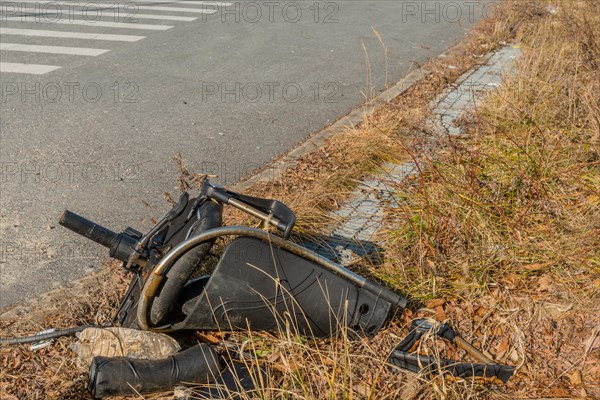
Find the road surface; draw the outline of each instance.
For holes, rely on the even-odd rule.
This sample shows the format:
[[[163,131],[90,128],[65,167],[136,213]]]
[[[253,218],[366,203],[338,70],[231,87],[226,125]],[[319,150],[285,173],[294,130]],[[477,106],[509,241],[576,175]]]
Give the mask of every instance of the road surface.
[[[68,282],[98,267],[107,252],[57,225],[58,216],[66,207],[119,232],[129,225],[143,231],[150,227],[150,217],[160,216],[167,208],[162,193],[176,193],[177,170],[172,158],[180,151],[190,171],[218,174],[220,183],[233,183],[354,108],[431,57],[436,56],[460,40],[477,19],[490,12],[490,2],[456,1],[246,1],[229,3],[192,1],[64,2],[33,0],[10,2],[2,0],[0,24],[0,162],[1,166],[0,209],[1,227],[0,306],[15,303]]]

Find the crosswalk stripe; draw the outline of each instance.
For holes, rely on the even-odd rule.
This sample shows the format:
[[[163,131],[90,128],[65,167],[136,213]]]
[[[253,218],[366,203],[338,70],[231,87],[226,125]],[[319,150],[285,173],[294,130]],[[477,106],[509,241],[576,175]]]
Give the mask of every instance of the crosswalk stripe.
[[[56,66],[35,64],[10,63],[6,62],[0,62],[0,72],[9,73],[22,73],[39,75],[47,73],[55,70],[61,68],[60,66]]]
[[[218,11],[214,9],[194,8],[174,7],[152,6],[135,6],[136,9],[150,10],[159,11],[164,11],[187,12],[194,13],[209,14],[213,14]],[[135,17],[135,14],[132,15]]]
[[[145,38],[145,36],[124,35],[108,34],[87,33],[75,32],[69,32],[46,30],[23,29],[5,28],[0,28],[0,34],[42,37],[63,38],[85,39],[96,40],[121,41],[134,42]]]
[[[152,1],[151,3],[155,4],[170,3],[180,4],[201,5],[215,7],[227,7],[235,4],[231,2],[224,2],[202,1],[195,1],[179,0],[173,1],[165,0],[163,1]],[[139,2],[150,3],[146,0],[125,0],[128,2]]]
[[[198,19],[198,17],[193,17],[177,16],[157,14],[140,14],[136,13],[130,18],[134,20],[138,18],[141,19],[147,19],[164,20],[179,21],[183,21],[190,22]]]
[[[205,14],[213,14],[217,12],[217,10],[213,8],[208,9],[202,8],[169,7],[140,5],[113,3],[98,3],[96,2],[82,3],[47,0],[17,0],[13,2],[7,2],[10,4],[26,3],[47,4],[52,4],[56,6],[64,5],[70,7],[78,7],[76,8],[86,7],[91,14],[96,10],[109,9],[116,9],[133,10],[131,17],[135,19],[135,10],[171,11],[196,13]],[[1,4],[5,4],[4,0]]]
[[[183,3],[195,5],[202,5],[220,7],[227,7],[232,5],[235,3],[229,2],[222,2],[202,1],[193,1],[179,0],[175,0],[177,1],[173,1],[173,3]],[[136,1],[144,1],[142,0],[133,0]]]
[[[123,5],[134,2],[142,2],[146,4],[164,4],[173,3],[182,4],[199,5],[215,7],[227,7],[233,5],[233,2],[208,1],[184,0],[160,0],[156,1],[140,0],[123,0]],[[12,4],[19,3],[45,3],[66,4],[74,6],[80,6],[87,5],[89,8],[97,4],[102,5],[97,1],[84,2],[70,1],[63,1],[61,0],[57,1],[47,0],[40,1],[28,0],[20,0],[6,1],[2,0],[0,3],[8,3]],[[101,1],[109,1],[107,0],[98,0]]]
[[[46,23],[124,29],[157,30],[167,30],[175,27],[170,25],[148,24],[138,23],[136,19],[143,19],[181,21],[194,21],[199,17],[175,15],[165,15],[161,13],[145,14],[138,14],[137,10],[150,10],[160,12],[215,14],[218,7],[230,6],[235,3],[218,1],[176,0],[171,1],[165,0],[128,0],[142,3],[143,4],[98,3],[90,3],[48,0],[20,0],[12,1],[0,0],[0,5],[11,5],[10,9],[1,8],[0,17],[1,22]],[[54,38],[63,38],[134,42],[144,39],[144,36],[78,32],[74,31],[68,31],[32,29],[23,29],[0,27],[0,36],[9,35]],[[110,51],[105,49],[14,43],[8,43],[0,41],[0,52],[22,52],[90,56],[97,56]],[[42,75],[61,68],[61,66],[5,62],[0,62],[0,72]],[[89,18],[62,18],[63,14],[60,5],[71,8],[86,8]],[[101,10],[123,10],[123,22],[117,22],[121,12],[114,11],[115,21],[107,20],[108,15],[101,15]],[[19,3],[53,4],[50,9],[41,11],[21,4],[19,11]],[[195,8],[185,7],[186,5],[199,6]]]
[[[49,23],[71,25],[77,25],[95,27],[102,27],[119,28],[130,29],[153,30],[167,30],[172,28],[174,26],[153,24],[139,24],[135,22],[120,22],[96,21],[87,19],[79,20],[55,19],[57,20],[42,18],[37,20],[33,17],[29,18],[17,17],[11,17],[7,18],[4,18],[3,21],[16,21],[26,23],[26,22],[37,23]]]
[[[55,54],[75,55],[90,56],[96,56],[110,51],[111,50],[103,49],[86,48],[76,47],[53,46],[41,45],[35,45],[11,43],[0,42],[0,50],[9,51],[31,52]]]
[[[20,21],[29,22],[29,21],[38,22],[46,20],[53,21],[59,20],[63,16],[59,13],[53,12],[49,10],[41,15],[38,13],[24,13],[19,16],[0,16],[0,22],[4,22],[12,19]],[[141,14],[135,13],[134,16],[123,15],[119,17],[125,21],[131,20],[134,21],[138,19],[164,20],[167,21],[182,21],[189,22],[197,20],[198,17],[179,16],[158,14]],[[118,20],[119,16],[109,15],[104,16],[104,17],[116,19]]]

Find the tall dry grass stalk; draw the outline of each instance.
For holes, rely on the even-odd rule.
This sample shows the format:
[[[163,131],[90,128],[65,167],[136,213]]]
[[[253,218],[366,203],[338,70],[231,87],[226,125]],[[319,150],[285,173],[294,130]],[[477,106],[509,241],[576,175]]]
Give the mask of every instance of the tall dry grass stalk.
[[[466,129],[468,136],[447,140],[445,148],[434,160],[425,160],[420,164],[421,175],[408,186],[400,188],[399,209],[391,214],[397,227],[389,233],[389,248],[395,253],[391,260],[392,278],[411,283],[411,291],[418,296],[436,296],[431,290],[455,290],[458,284],[470,288],[481,288],[498,276],[504,276],[511,272],[523,273],[523,266],[539,264],[562,275],[567,271],[582,273],[598,272],[600,215],[599,205],[600,183],[599,101],[600,85],[600,16],[600,2],[590,1],[558,1],[557,14],[544,13],[537,23],[521,25],[517,38],[523,48],[523,55],[518,61],[516,74],[506,78],[502,88],[493,93],[472,117]]]
[[[600,325],[600,16],[600,3],[594,0],[527,3],[531,21],[519,21],[515,34],[524,52],[516,67],[516,74],[506,77],[502,87],[489,96],[477,111],[463,120],[466,135],[446,139],[431,158],[422,157],[415,148],[407,147],[419,164],[420,175],[398,187],[397,208],[388,212],[390,229],[387,233],[387,265],[374,271],[383,280],[404,290],[431,307],[427,312],[466,328],[473,338],[499,360],[517,366],[518,373],[506,390],[514,397],[545,396],[596,398],[600,395],[600,345],[597,332]]]

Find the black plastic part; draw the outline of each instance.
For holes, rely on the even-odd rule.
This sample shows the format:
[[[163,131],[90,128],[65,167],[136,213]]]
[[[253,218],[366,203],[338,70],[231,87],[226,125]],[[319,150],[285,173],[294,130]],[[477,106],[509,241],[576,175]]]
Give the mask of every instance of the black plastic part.
[[[438,323],[428,319],[416,319],[412,322],[410,332],[398,345],[389,358],[389,362],[396,367],[417,373],[422,372],[427,373],[446,372],[458,377],[496,377],[502,381],[507,382],[514,372],[514,368],[510,366],[492,363],[488,364],[474,363],[465,363],[457,361],[445,359],[438,359],[423,355],[408,352],[424,334],[428,333],[452,342],[458,335],[449,325],[442,323]]]
[[[392,304],[386,300],[363,288],[358,290],[358,298],[356,302],[356,306],[349,326],[353,329],[366,336],[373,336],[381,329],[385,322],[392,306]]]
[[[184,320],[173,325],[172,329],[199,329],[203,330],[226,329],[246,329],[250,326],[253,330],[281,331],[289,323],[295,325],[300,333],[320,337],[330,336],[344,324],[367,335],[374,335],[383,325],[391,307],[388,301],[354,285],[317,264],[257,239],[241,237],[229,244],[223,253],[219,262],[200,295],[187,301],[182,309],[189,314]]]
[[[113,322],[118,321],[119,325],[126,328],[138,329],[136,311],[143,286],[145,282],[141,275],[139,273],[135,273],[117,311],[113,317]]]
[[[445,372],[457,377],[465,378],[470,377],[484,377],[488,378],[495,377],[506,383],[514,373],[514,368],[510,366],[498,364],[465,363],[444,359],[436,359],[428,356],[396,350],[389,357],[389,362],[396,367],[416,373],[422,372],[427,373],[434,373]]]
[[[189,237],[204,231],[221,226],[222,220],[222,211],[220,204],[201,196],[190,202],[187,196],[181,196],[178,203],[169,211],[167,219],[172,219],[163,228],[152,237],[149,245],[145,252],[148,259],[147,267],[142,270],[133,270],[135,274],[115,316],[114,320],[119,322],[121,326],[136,329],[138,328],[136,310],[148,273],[163,255],[162,251],[167,251]],[[154,325],[161,324],[166,320],[175,317],[171,312],[180,300],[180,296],[184,286],[210,249],[213,241],[206,243],[187,253],[176,261],[167,271],[165,280],[151,304],[151,320]],[[123,233],[134,238],[142,235],[128,227]]]
[[[251,364],[252,370],[249,369],[247,364],[241,361],[232,361],[215,380],[210,382],[209,386],[204,388],[200,387],[194,390],[194,399],[213,399],[244,400],[249,398],[253,398],[252,393],[256,387],[255,382],[260,382],[263,387],[268,387],[270,377],[263,369]]]
[[[209,251],[214,241],[214,240],[202,244],[189,251],[179,258],[167,271],[163,284],[154,298],[150,306],[150,323],[155,326],[165,323],[168,316],[175,305],[186,283]],[[200,205],[198,212],[198,218],[191,219],[173,236],[169,235],[170,239],[168,243],[174,245],[185,239],[189,232],[190,237],[207,230],[221,226],[222,222],[222,212],[219,204],[210,200],[208,200]],[[180,209],[179,215],[184,216],[188,216],[181,211]]]
[[[172,208],[167,215],[167,219],[170,223],[171,222],[180,215],[185,210],[188,205],[189,199],[189,195],[187,192],[183,192],[178,200],[178,201]]]
[[[112,358],[102,357],[94,357],[89,372],[88,390],[94,398],[102,398],[110,396],[121,396],[134,395],[171,390],[178,384],[204,384],[214,379],[219,375],[223,367],[215,351],[208,344],[201,344],[184,351],[160,360],[150,360],[134,359],[123,357]]]
[[[448,324],[432,322],[428,319],[415,319],[411,325],[411,329],[408,335],[397,345],[396,350],[401,351],[408,352],[419,339],[426,333],[430,333],[452,342],[457,335],[455,331],[452,330]]]
[[[62,215],[59,220],[59,224],[99,244],[108,248],[110,257],[123,261],[127,261],[134,251],[140,237],[139,233],[132,228],[128,228],[122,233],[118,234],[104,227],[74,213],[67,210]]]
[[[189,314],[189,310],[183,308],[186,304],[190,305],[191,304],[190,300],[197,298],[202,292],[207,283],[210,278],[210,275],[203,275],[203,276],[189,280],[184,287],[180,296],[179,297],[177,302],[179,306],[179,309],[182,313]]]
[[[117,240],[118,235],[114,232],[79,215],[70,211],[66,210],[61,216],[59,220],[59,224],[73,231],[78,234],[87,238],[107,248],[112,248]]]
[[[130,236],[125,233],[120,233],[122,234],[117,235],[117,239],[114,246],[110,248],[109,256],[118,260],[123,261],[127,261],[131,255],[135,252],[135,249],[138,243],[138,238]]]

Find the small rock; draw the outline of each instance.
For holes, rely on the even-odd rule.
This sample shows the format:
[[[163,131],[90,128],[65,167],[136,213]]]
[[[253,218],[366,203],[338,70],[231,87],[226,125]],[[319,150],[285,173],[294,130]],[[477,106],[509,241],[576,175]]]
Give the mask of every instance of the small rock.
[[[174,395],[173,399],[176,400],[187,400],[191,398],[191,389],[183,386],[178,386],[174,388]]]

